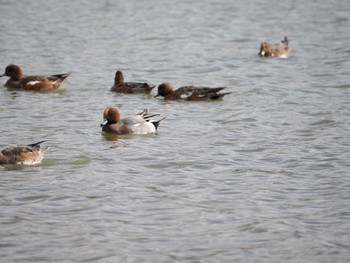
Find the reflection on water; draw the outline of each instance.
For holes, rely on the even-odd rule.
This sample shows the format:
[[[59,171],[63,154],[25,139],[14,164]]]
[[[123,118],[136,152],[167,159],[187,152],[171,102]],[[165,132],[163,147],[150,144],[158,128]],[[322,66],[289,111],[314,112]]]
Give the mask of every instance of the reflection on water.
[[[101,1],[86,3],[48,1],[2,2],[0,18],[3,38],[0,52],[2,59],[1,70],[11,63],[19,64],[27,74],[54,74],[58,72],[72,72],[63,90],[45,94],[0,88],[1,150],[7,146],[48,139],[50,148],[40,166],[1,166],[0,256],[4,262],[42,261],[47,262],[87,261],[106,262],[159,262],[176,261],[251,262],[258,261],[273,262],[348,261],[350,237],[348,199],[349,187],[349,87],[349,51],[344,43],[349,43],[348,1],[327,2],[273,1],[268,3],[243,1],[197,2],[129,1],[125,2]],[[154,98],[156,90],[150,95],[124,95],[110,92],[116,70],[123,70],[130,81],[155,83],[170,82],[175,88],[186,85],[223,86],[232,94],[217,102],[169,102]],[[166,117],[156,135],[110,135],[101,132],[102,111],[107,106],[118,107],[123,116],[131,115],[146,109]],[[261,59],[258,55],[261,40],[278,41],[285,36],[289,37],[292,50],[288,59]]]

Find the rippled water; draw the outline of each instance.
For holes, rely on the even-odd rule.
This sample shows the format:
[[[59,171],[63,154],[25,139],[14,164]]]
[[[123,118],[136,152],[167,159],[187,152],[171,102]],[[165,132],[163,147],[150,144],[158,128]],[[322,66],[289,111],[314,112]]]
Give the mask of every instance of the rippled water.
[[[1,148],[11,145],[32,143],[46,138],[50,147],[42,164],[34,167],[0,167],[0,255],[3,262],[266,262],[346,262],[350,260],[350,212],[349,208],[350,174],[349,134],[350,2],[346,0],[332,1],[198,1],[96,1],[89,3],[82,1],[2,1],[0,13],[1,60],[0,69],[11,63],[20,64],[27,74],[48,74],[72,72],[63,91],[47,94],[11,91],[4,87],[0,89]],[[167,81],[177,87],[185,84],[223,86],[232,93],[219,102],[188,103],[184,102],[165,102],[151,96],[114,94],[109,91],[116,70],[123,70],[128,80],[156,83]],[[119,107],[122,115],[130,115],[147,108],[166,117],[157,135],[112,137],[101,134],[102,111],[107,106]],[[280,41],[285,35],[289,37],[292,50],[289,59],[260,59],[257,54],[261,40]]]

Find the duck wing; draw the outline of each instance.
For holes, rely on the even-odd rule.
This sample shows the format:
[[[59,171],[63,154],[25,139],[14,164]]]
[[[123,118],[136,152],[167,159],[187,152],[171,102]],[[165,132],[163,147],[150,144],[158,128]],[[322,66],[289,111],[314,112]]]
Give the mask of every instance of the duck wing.
[[[62,73],[64,74],[59,74],[48,76],[46,76],[47,79],[51,81],[63,81],[72,73]]]

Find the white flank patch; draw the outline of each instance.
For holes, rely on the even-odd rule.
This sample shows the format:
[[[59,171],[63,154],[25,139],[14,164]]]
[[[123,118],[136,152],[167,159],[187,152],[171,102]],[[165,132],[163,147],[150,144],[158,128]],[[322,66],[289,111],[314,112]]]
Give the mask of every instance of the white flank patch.
[[[17,163],[17,164],[30,165],[35,165],[40,164],[44,156],[42,150],[39,150],[37,153],[32,156],[28,156],[28,158],[27,158],[22,161]]]
[[[16,163],[18,164],[29,165],[35,165],[40,163],[42,161],[39,159],[40,160],[36,159],[29,159],[31,160],[27,159],[29,160],[25,160],[21,162]]]
[[[281,55],[280,58],[288,58],[288,54],[286,53],[285,53]]]
[[[40,83],[40,81],[31,81],[26,84],[30,85],[34,85],[38,83]]]

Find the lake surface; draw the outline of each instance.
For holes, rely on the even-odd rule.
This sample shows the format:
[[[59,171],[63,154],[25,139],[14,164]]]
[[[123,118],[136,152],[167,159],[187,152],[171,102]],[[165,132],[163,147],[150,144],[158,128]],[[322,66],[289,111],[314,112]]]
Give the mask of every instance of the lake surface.
[[[5,1],[1,2],[0,17],[0,73],[11,63],[19,64],[26,74],[53,74],[72,72],[62,90],[47,94],[0,89],[1,149],[11,145],[23,145],[46,139],[50,148],[41,165],[29,167],[0,167],[0,256],[2,262],[348,262],[350,258],[350,105],[350,4],[349,0],[329,1],[184,1],[58,1]],[[177,87],[189,85],[225,86],[230,95],[217,102],[167,102],[149,95],[124,95],[110,92],[116,70],[123,70],[128,81],[145,81],[156,84],[166,81]],[[122,116],[132,115],[146,109],[166,117],[156,135],[136,136],[107,136],[101,133],[102,112],[106,106],[118,107]],[[258,53],[261,40],[279,41],[288,35],[292,49],[289,59],[259,58]],[[0,78],[2,86],[7,78]]]

